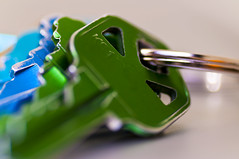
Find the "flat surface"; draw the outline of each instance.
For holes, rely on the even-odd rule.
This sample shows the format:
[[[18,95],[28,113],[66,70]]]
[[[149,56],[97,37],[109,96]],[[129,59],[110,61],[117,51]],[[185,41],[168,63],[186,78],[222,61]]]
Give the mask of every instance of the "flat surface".
[[[169,159],[173,158],[182,159],[189,159],[193,158],[198,159],[207,159],[211,158],[224,159],[226,158],[235,159],[239,158],[239,153],[238,149],[239,145],[239,140],[238,136],[239,132],[239,127],[238,123],[239,119],[238,112],[239,114],[238,97],[239,81],[234,78],[236,77],[226,75],[222,77],[222,86],[220,92],[212,93],[207,91],[203,80],[193,84],[189,83],[189,89],[191,93],[191,98],[192,102],[191,107],[187,113],[174,124],[165,131],[164,133],[152,138],[138,138],[132,135],[124,133],[109,133],[94,135],[82,143],[76,145],[62,156],[62,159],[69,155],[73,158],[94,159],[123,159],[121,158],[130,159],[134,158],[143,159],[148,158],[153,159],[160,158]],[[205,73],[195,72],[192,74],[202,77]]]
[[[151,33],[168,44],[172,49],[176,50],[224,56],[239,59],[239,47],[238,43],[239,39],[239,1],[233,0],[157,0],[149,0],[145,1],[141,0],[122,0],[118,1],[106,0],[99,1],[87,0],[78,0],[56,1],[45,0],[37,1],[33,0],[7,1],[0,0],[0,17],[1,21],[0,30],[1,33],[18,34],[29,29],[33,29],[37,27],[39,21],[43,16],[54,13],[59,13],[86,20],[94,19],[104,14],[109,13],[120,16]],[[238,76],[227,77],[223,78],[223,84],[221,90],[215,93],[210,93],[205,89],[204,74],[200,73],[190,72],[185,75],[191,94],[191,107],[188,112],[165,132],[165,133],[154,138],[146,139],[136,138],[128,134],[120,133],[114,134],[93,136],[84,143],[77,145],[68,152],[68,158],[99,159],[127,159],[138,158],[142,159],[147,158],[153,159],[160,158],[174,158],[181,159],[202,158],[233,159],[239,158],[239,153],[238,149],[239,145],[239,105],[239,85]]]

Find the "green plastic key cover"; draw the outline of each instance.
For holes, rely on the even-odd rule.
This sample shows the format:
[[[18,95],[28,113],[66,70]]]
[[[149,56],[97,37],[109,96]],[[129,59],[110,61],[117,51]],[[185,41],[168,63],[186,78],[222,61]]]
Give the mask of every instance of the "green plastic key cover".
[[[139,57],[139,47],[147,45],[154,48],[167,49],[165,45],[158,41],[153,37],[149,35],[125,21],[115,16],[105,16],[77,31],[72,35],[69,44],[70,51],[73,55],[73,57],[78,57],[74,63],[77,67],[79,72],[87,70],[89,72],[104,86],[108,87],[108,89],[112,90],[111,94],[114,94],[114,99],[105,106],[102,110],[102,116],[106,116],[110,114],[115,117],[121,120],[125,128],[129,129],[138,134],[152,134],[160,132],[176,120],[188,109],[190,101],[189,93],[183,80],[178,70],[172,68],[168,68],[168,72],[160,74],[154,71],[152,71],[143,66]],[[171,99],[170,103],[165,105],[160,98],[160,94],[167,94]],[[99,90],[103,92],[105,90]]]

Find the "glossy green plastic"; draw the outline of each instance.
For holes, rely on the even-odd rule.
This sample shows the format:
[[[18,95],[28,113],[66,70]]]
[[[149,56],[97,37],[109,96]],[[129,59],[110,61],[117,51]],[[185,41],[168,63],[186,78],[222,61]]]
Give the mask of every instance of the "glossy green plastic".
[[[78,64],[78,61],[73,62],[77,67],[79,72],[86,71],[97,80],[104,89],[99,90],[99,93],[104,92],[106,88],[111,92],[110,94],[115,97],[102,109],[102,116],[106,116],[110,114],[121,120],[127,128],[131,129],[135,133],[140,133],[136,129],[146,133],[157,133],[161,131],[174,121],[186,111],[189,105],[189,94],[185,84],[180,74],[176,69],[168,68],[168,74],[159,74],[144,67],[140,61],[138,51],[138,42],[142,41],[156,48],[165,49],[167,48],[153,37],[143,32],[134,26],[123,20],[117,17],[111,16],[107,16],[101,18],[98,20],[75,32],[70,39],[70,52],[72,53],[76,60],[80,59]],[[124,53],[117,51],[108,38],[104,36],[106,32],[117,35],[116,30],[120,31],[123,43]],[[163,104],[157,94],[161,93],[168,93],[173,98],[171,103],[167,105]]]

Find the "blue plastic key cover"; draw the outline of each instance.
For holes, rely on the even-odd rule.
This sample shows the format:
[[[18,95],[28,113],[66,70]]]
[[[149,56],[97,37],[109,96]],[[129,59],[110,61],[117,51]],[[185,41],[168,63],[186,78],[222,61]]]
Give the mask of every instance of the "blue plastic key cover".
[[[51,27],[53,23],[53,19],[49,19],[48,23],[41,25],[40,34],[41,32],[42,37],[40,41],[40,46],[36,48],[29,52],[30,53],[26,56],[29,57],[25,60],[20,62],[13,65],[10,74],[12,80],[5,83],[1,91],[0,92],[0,114],[12,113],[18,110],[22,104],[28,100],[32,99],[35,89],[42,85],[42,81],[38,78],[38,76],[40,72],[40,67],[44,64],[45,56],[54,51],[55,46],[51,39],[52,34],[52,30]]]
[[[0,66],[0,90],[3,84],[3,83],[9,80],[11,80],[11,78],[9,75],[10,71],[12,66],[17,63],[26,59],[27,59],[29,51],[39,46],[39,41],[41,37],[39,31],[35,30],[36,31],[31,31],[24,34],[19,37],[17,42],[12,51],[1,57],[3,63],[1,68]]]

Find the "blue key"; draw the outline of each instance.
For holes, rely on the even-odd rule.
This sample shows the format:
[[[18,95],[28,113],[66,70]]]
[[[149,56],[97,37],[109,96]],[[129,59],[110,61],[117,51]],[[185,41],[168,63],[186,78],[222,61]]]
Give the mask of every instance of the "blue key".
[[[7,87],[3,88],[3,91],[0,96],[1,97],[0,104],[0,115],[5,114],[7,114],[18,111],[20,107],[18,106],[20,103],[24,103],[26,101],[31,100],[35,91],[35,89],[41,85],[41,83],[38,78],[37,76],[33,76],[32,74],[33,74],[38,71],[39,71],[39,67],[37,65],[33,65],[33,66],[23,71],[19,72],[16,73],[16,77],[13,81],[9,81],[5,86]],[[23,91],[23,90],[27,90],[28,91]]]
[[[52,30],[51,28],[56,17],[52,17],[47,20],[43,21],[42,20],[40,32],[42,37],[39,43],[41,45],[29,52],[27,59],[12,66],[11,72],[10,74],[13,80],[5,83],[3,88],[0,93],[0,114],[12,113],[18,111],[21,105],[25,102],[30,100],[34,97],[35,89],[42,85],[42,81],[38,78],[39,70],[40,72],[40,67],[44,64],[45,56],[54,51],[55,46],[51,38],[52,34]]]
[[[12,65],[16,64],[18,62],[25,60],[28,56],[29,51],[39,46],[39,41],[41,37],[39,31],[35,30],[37,31],[33,31],[26,33],[19,37],[18,41],[17,42],[12,51],[0,58],[5,59],[4,62],[3,67],[0,67],[0,89],[4,82],[5,82],[12,79],[11,78],[9,75]]]

